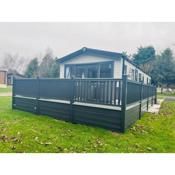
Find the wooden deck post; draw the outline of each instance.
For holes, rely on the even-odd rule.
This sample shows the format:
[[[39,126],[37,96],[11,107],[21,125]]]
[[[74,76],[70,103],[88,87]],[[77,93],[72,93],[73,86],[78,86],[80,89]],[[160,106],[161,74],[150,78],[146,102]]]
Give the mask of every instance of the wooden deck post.
[[[151,102],[152,107],[154,103],[154,94],[153,96],[154,92],[154,87],[152,87],[151,92],[152,97]]]
[[[74,82],[75,84],[75,82],[73,78],[71,78],[71,83],[70,87],[71,91],[70,92],[70,121],[73,123],[75,123],[74,118],[74,113],[73,108],[74,98],[75,86]]]
[[[155,85],[155,95],[154,104],[157,104],[157,87]]]
[[[38,76],[36,80],[37,80],[37,90],[36,103],[36,114],[40,114],[39,100],[40,98],[40,80]]]
[[[122,114],[121,118],[122,124],[121,130],[124,134],[125,130],[125,120],[126,112],[127,98],[127,75],[123,75],[122,84],[122,101],[121,112]]]
[[[13,85],[12,90],[12,109],[15,109],[16,104],[15,103],[15,87],[16,79],[14,75],[13,77],[13,82],[12,87]]]
[[[143,80],[140,85],[140,99],[139,112],[139,119],[141,119],[142,111],[142,100],[143,96],[142,98],[143,90]]]
[[[149,104],[149,87],[147,85],[147,110],[148,112]]]

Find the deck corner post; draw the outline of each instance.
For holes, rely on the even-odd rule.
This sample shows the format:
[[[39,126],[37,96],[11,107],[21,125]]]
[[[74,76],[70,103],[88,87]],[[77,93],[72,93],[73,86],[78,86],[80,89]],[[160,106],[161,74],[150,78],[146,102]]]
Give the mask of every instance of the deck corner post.
[[[143,90],[143,80],[140,84],[140,99],[139,112],[139,119],[141,119],[142,111],[142,100],[143,96],[142,98]]]
[[[157,104],[157,87],[155,85],[155,95],[154,104]]]
[[[36,102],[36,114],[38,114],[39,116],[40,112],[39,106],[40,92],[40,79],[38,76],[36,80],[37,80],[37,89]]]
[[[74,85],[75,87],[74,83],[75,81],[72,77],[71,79],[71,83],[70,88],[71,86],[70,95],[70,121],[73,123],[75,123],[74,118],[74,113],[73,109],[74,97],[75,90],[73,89],[75,88]]]
[[[149,86],[147,86],[147,112],[149,109]]]
[[[121,119],[122,123],[121,130],[124,134],[125,130],[125,122],[126,112],[127,98],[127,75],[123,75],[122,84],[122,99],[121,114],[122,112]]]
[[[15,86],[16,80],[15,76],[13,76],[13,80],[12,89],[12,109],[15,109],[16,104],[15,103],[15,92],[16,94],[15,90]]]

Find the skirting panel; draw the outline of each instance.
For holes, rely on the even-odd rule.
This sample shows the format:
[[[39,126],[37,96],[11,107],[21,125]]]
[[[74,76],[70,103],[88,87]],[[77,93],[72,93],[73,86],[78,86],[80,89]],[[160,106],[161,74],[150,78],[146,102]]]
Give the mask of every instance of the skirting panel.
[[[34,99],[18,98],[14,98],[14,102],[13,107],[16,109],[22,110],[35,113],[36,111],[36,100]]]
[[[46,115],[54,117],[54,118],[79,124],[84,124],[92,126],[99,127],[112,130],[113,131],[121,131],[121,125],[122,127],[121,120],[121,111],[110,109],[99,108],[86,106],[78,105],[72,105],[64,103],[54,102],[42,100],[38,100],[38,104],[36,99],[19,98],[15,98],[14,103],[15,109],[17,109],[35,113],[43,115]]]
[[[153,100],[149,98],[149,105],[145,99],[144,101],[143,99],[141,106],[141,111],[140,108],[140,103],[138,102],[127,107],[125,113],[125,120],[123,120],[122,112],[121,110],[116,108],[112,109],[108,108],[103,108],[99,107],[76,104],[72,104],[62,101],[63,102],[56,100],[44,100],[40,99],[40,100],[30,98],[14,97],[13,103],[13,107],[16,109],[22,110],[39,114],[51,116],[57,119],[58,119],[75,123],[80,124],[84,124],[107,129],[115,131],[123,131],[122,125],[125,129],[129,127],[133,124],[139,119],[139,115],[143,115],[144,112],[147,111],[147,106],[152,104]],[[121,123],[124,121],[124,125]]]
[[[99,108],[89,107],[74,105],[73,108],[74,114],[74,119],[75,123],[78,123],[90,125],[104,128],[112,130],[119,131],[121,130],[121,111],[106,109]]]
[[[69,104],[57,103],[53,102],[39,101],[39,108],[40,114],[44,115],[48,115],[53,117],[59,119],[67,121],[71,120],[69,119],[71,114],[70,113],[70,106]]]
[[[127,110],[126,109],[125,122],[125,128],[127,128],[136,122],[139,118],[139,110],[140,106],[139,105],[141,104],[137,103],[139,104],[135,106],[134,107]]]

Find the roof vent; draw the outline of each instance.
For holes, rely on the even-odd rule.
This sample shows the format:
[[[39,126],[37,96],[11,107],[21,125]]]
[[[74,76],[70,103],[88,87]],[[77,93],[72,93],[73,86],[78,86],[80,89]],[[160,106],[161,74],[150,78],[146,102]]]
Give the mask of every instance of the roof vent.
[[[85,47],[82,48],[83,52],[85,52],[87,48]]]

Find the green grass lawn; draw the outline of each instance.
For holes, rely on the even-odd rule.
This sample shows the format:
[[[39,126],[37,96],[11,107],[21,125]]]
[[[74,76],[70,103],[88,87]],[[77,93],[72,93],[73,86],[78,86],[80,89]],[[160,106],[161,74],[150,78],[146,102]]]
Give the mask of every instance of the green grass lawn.
[[[7,88],[0,88],[0,93],[5,93],[12,92],[12,87],[10,86],[5,87]]]
[[[99,128],[84,126],[86,125],[73,124],[58,120],[45,116],[39,116],[26,112],[11,109],[11,101],[10,97],[0,97],[0,152],[49,152],[53,153],[60,152],[108,152],[126,152],[124,153],[133,152],[133,153],[140,152],[175,152],[175,102],[164,102],[159,115],[151,114],[147,113],[131,128],[127,130],[125,134],[118,133]]]

